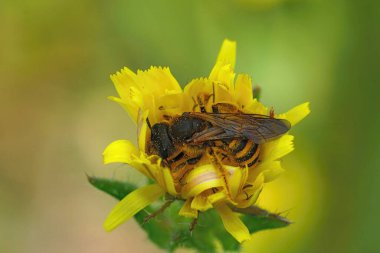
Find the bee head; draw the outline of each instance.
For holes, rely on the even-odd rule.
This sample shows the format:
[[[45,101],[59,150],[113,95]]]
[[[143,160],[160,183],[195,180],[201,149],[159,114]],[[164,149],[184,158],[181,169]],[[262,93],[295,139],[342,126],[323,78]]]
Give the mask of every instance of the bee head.
[[[175,148],[172,142],[172,140],[169,134],[169,125],[166,123],[158,123],[154,125],[153,125],[151,129],[151,138],[152,144],[154,148],[158,153],[159,156],[164,159],[168,158],[175,150]]]

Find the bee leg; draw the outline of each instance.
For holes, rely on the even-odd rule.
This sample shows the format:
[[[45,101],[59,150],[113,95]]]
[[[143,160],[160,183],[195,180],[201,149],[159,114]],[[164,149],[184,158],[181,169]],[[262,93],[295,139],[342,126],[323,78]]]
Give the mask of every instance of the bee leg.
[[[222,158],[221,159],[222,162],[224,159],[228,158],[228,156],[226,154],[222,153],[221,154]]]
[[[195,228],[197,224],[198,220],[198,218],[194,218],[192,222],[190,223],[189,228],[190,233],[192,233],[192,232]]]
[[[243,189],[243,191],[246,196],[246,200],[250,200],[248,199],[252,198],[253,195],[249,195],[245,190],[245,189],[253,187],[253,185],[251,184],[247,184],[245,185],[244,185],[242,189]]]
[[[143,223],[144,224],[146,223],[151,219],[155,217],[161,213],[165,211],[165,209],[169,207],[172,203],[173,202],[175,201],[173,200],[167,200],[158,210],[144,218]]]
[[[206,111],[204,103],[202,102],[200,97],[199,96],[197,97],[199,108],[200,106],[200,110],[202,113],[206,113],[208,111]]]
[[[194,113],[196,110],[196,109],[199,105],[194,97],[192,97],[192,99],[194,103],[192,110]]]
[[[248,193],[244,191],[243,191],[246,196],[246,200],[250,200],[248,199],[252,198],[253,195],[248,195]]]
[[[275,112],[274,113],[274,109],[272,106],[269,112],[269,116],[270,118],[274,118]]]
[[[232,199],[231,192],[231,191],[228,180],[227,179],[228,172],[221,162],[219,160],[215,152],[213,147],[209,148],[209,157],[210,161],[219,171],[224,181],[224,183],[226,188],[227,194],[230,199]]]

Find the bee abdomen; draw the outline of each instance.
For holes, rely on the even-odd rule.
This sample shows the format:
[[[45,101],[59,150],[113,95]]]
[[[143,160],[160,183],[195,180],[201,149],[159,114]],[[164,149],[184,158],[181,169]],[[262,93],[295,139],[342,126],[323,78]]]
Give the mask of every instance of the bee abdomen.
[[[187,161],[188,164],[193,165],[198,163],[201,159],[203,155],[204,154],[201,154],[197,156],[189,159]]]
[[[259,145],[255,143],[251,140],[245,139],[242,140],[236,140],[238,142],[234,143],[232,143],[236,141],[235,140],[230,143],[229,147],[231,148],[231,151],[234,156],[235,161],[241,166],[246,166],[251,167],[255,166],[258,161],[259,157],[260,150]]]
[[[242,151],[246,146],[248,142],[248,139],[239,140],[235,139],[236,140],[232,140],[229,144],[229,147],[234,155],[238,154],[237,153]]]

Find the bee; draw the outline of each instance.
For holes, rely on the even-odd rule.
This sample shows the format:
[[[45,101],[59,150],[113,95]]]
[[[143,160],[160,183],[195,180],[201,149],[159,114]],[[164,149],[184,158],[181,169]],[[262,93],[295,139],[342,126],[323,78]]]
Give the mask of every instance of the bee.
[[[148,153],[160,156],[165,166],[169,167],[176,182],[180,182],[189,171],[196,165],[203,161],[210,161],[223,171],[223,164],[227,165],[252,168],[256,166],[259,161],[260,144],[269,141],[286,133],[291,128],[290,124],[287,120],[274,118],[274,114],[272,110],[269,116],[257,114],[248,114],[238,110],[236,106],[226,103],[217,103],[212,105],[212,112],[206,112],[205,107],[200,105],[200,112],[185,112],[178,116],[170,117],[163,121],[157,123],[152,126],[148,123],[151,133],[148,142]]]

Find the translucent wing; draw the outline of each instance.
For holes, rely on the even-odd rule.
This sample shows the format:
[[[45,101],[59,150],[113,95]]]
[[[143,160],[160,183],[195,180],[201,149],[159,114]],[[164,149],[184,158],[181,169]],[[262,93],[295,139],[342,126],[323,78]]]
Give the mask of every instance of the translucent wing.
[[[288,131],[291,126],[287,120],[281,119],[276,119],[265,115],[236,113],[202,113],[192,112],[188,114],[192,117],[203,119],[211,124],[211,127],[193,135],[189,142],[199,143],[211,140],[219,140],[235,138],[250,139],[259,144],[280,136]]]

